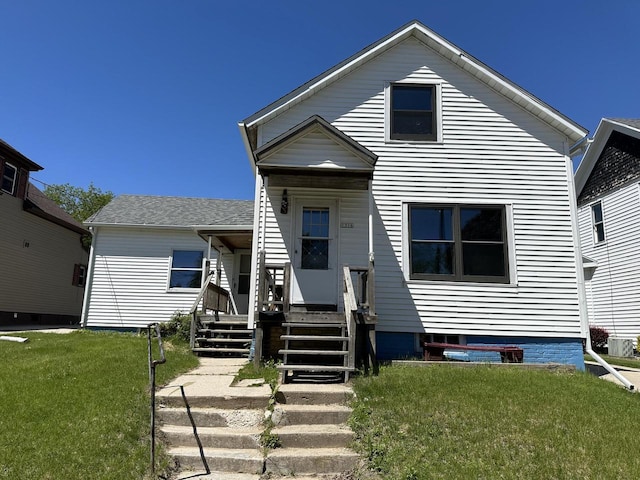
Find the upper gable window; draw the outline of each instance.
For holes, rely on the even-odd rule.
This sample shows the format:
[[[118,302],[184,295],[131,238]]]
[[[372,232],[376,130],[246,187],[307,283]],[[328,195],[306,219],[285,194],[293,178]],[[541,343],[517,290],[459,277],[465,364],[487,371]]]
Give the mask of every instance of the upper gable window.
[[[2,179],[1,190],[11,195],[14,195],[16,191],[17,169],[16,167],[10,164],[5,162],[2,171]]]
[[[437,141],[439,136],[438,127],[438,102],[437,85],[431,84],[399,84],[389,85],[389,140],[425,141]]]

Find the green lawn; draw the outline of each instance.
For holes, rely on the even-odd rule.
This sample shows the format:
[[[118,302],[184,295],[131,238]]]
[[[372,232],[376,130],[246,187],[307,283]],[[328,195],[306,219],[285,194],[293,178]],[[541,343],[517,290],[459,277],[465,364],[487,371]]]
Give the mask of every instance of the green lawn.
[[[66,335],[38,333],[18,334],[30,338],[27,343],[0,342],[0,466],[0,479],[143,479],[149,468],[149,410],[147,348],[146,338],[130,334],[99,333],[79,331]],[[197,360],[183,343],[168,343],[167,348],[167,363],[157,367],[157,383],[161,384],[196,365]]]
[[[585,373],[555,373],[514,368],[493,368],[486,366],[465,368],[443,365],[428,367],[395,366],[382,368],[379,377],[361,377],[354,382],[357,398],[351,424],[357,435],[356,447],[369,461],[369,467],[382,478],[395,480],[448,479],[617,479],[637,478],[640,470],[640,396]],[[363,470],[357,478],[370,478]]]

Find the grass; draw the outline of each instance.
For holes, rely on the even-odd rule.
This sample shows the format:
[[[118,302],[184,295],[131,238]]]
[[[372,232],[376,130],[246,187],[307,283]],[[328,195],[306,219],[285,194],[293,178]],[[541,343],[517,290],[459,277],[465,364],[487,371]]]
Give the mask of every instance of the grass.
[[[600,354],[598,355],[608,363],[612,365],[626,367],[636,368],[640,369],[640,360],[635,358],[630,358],[616,357],[604,354]],[[589,354],[584,356],[585,361],[595,361]]]
[[[465,368],[444,365],[420,368],[403,366],[383,367],[378,377],[361,377],[353,384],[357,395],[351,422],[357,437],[355,446],[368,460],[368,467],[379,474],[380,478],[398,480],[442,479],[609,479],[636,478],[640,469],[638,422],[640,411],[640,396],[585,373],[556,373],[515,368],[492,368],[488,366]]]
[[[99,333],[79,331],[66,335],[39,333],[21,334],[30,338],[27,343],[0,342],[0,479],[147,479],[149,465],[149,412],[147,348],[146,338],[130,334]],[[166,342],[167,363],[156,369],[158,385],[195,366],[197,361],[184,343]]]
[[[279,376],[279,372],[276,368],[274,361],[268,361],[257,366],[252,362],[245,364],[236,375],[234,379],[234,384],[242,380],[251,379],[264,379],[265,383],[271,386],[272,390],[276,388]]]

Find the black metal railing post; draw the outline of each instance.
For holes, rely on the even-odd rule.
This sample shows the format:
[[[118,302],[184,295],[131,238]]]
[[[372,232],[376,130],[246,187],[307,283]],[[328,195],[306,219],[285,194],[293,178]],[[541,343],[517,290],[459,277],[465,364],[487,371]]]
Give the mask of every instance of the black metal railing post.
[[[150,420],[151,424],[150,441],[150,457],[151,473],[155,474],[155,399],[156,395],[155,393],[156,387],[155,383],[156,375],[156,366],[165,363],[166,359],[162,342],[160,327],[159,323],[152,323],[147,326],[148,336],[148,355],[150,384],[151,406]],[[152,336],[153,328],[155,330],[158,341],[158,345],[160,358],[155,360],[153,359]]]

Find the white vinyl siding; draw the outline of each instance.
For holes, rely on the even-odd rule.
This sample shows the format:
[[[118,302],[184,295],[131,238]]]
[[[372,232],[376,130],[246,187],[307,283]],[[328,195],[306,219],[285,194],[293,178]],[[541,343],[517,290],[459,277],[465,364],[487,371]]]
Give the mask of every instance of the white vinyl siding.
[[[440,333],[456,335],[509,335],[547,337],[575,337],[580,335],[580,325],[574,242],[571,221],[565,150],[566,138],[467,73],[415,40],[403,42],[260,127],[258,140],[265,143],[316,113],[379,156],[373,178],[377,326],[379,331]],[[516,280],[511,284],[486,284],[407,281],[404,273],[402,203],[474,203],[511,205],[513,241],[509,269]],[[398,81],[436,83],[441,85],[442,143],[385,142],[385,84]],[[266,245],[281,257],[287,256],[282,241],[272,236]],[[367,251],[367,236],[363,234],[348,248],[362,253]],[[271,220],[268,231],[286,227]]]
[[[591,204],[582,206],[578,213],[582,253],[598,263],[590,283],[590,323],[606,328],[612,336],[619,336],[636,340],[640,332],[640,200],[639,185],[635,183],[600,198],[605,215],[606,233],[606,242],[596,245],[593,232]]]
[[[114,227],[98,227],[95,245],[95,257],[86,322],[88,327],[135,328],[144,328],[148,323],[168,321],[176,311],[188,313],[198,293],[196,289],[178,289],[168,290],[168,278],[170,271],[172,251],[177,250],[206,251],[206,243],[193,232],[162,229]],[[227,276],[223,275],[222,287],[228,288]],[[215,268],[215,251],[213,251],[212,268]]]
[[[5,194],[0,197],[0,216],[4,227],[0,236],[0,311],[40,314],[80,316],[82,305],[83,289],[72,285],[75,264],[87,264],[88,254],[81,246],[80,234],[24,211],[22,199]]]

